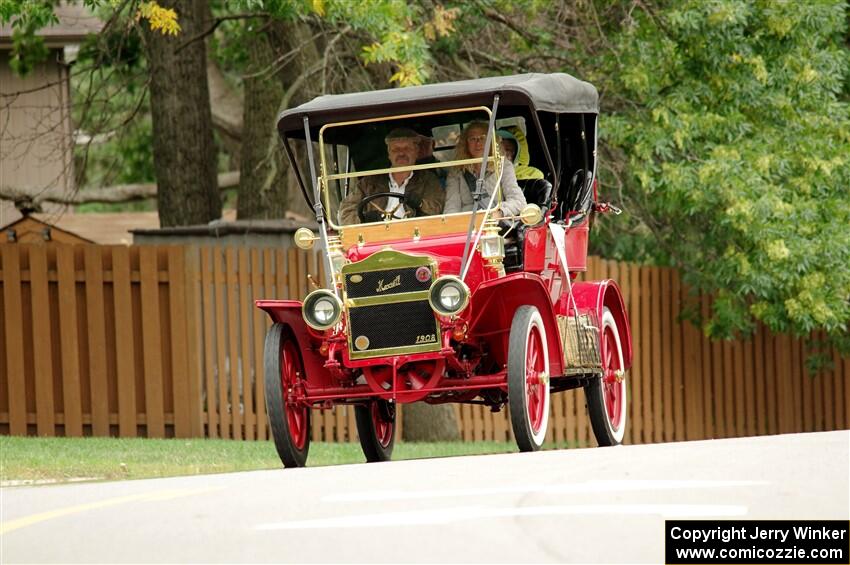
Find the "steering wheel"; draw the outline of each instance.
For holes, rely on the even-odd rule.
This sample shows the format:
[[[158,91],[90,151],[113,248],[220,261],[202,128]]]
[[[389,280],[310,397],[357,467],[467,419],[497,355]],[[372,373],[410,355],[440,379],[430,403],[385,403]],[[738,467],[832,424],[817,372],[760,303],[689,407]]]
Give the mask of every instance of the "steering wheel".
[[[367,220],[366,215],[366,210],[367,206],[371,206],[380,214],[382,219],[386,220],[392,218],[400,206],[404,206],[407,199],[407,195],[403,193],[389,192],[381,192],[366,196],[359,203],[357,209],[357,214],[361,223],[375,220]],[[399,200],[398,204],[391,210],[387,211],[374,203],[375,199],[395,197]],[[405,206],[406,210],[410,208]],[[416,212],[415,209],[410,211]],[[370,212],[375,213],[370,210]]]

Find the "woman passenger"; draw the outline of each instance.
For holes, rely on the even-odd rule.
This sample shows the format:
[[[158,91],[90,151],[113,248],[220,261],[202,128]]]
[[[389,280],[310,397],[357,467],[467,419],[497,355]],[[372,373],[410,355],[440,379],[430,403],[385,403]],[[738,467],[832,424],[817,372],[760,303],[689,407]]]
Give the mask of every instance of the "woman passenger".
[[[468,165],[452,168],[446,180],[446,197],[444,214],[473,210],[473,193],[480,168],[480,162]],[[527,202],[517,182],[513,165],[509,159],[502,159],[501,190],[502,202],[497,206],[492,214],[495,218],[518,215]],[[467,125],[459,137],[456,149],[456,160],[482,157],[489,123],[481,121],[473,121]],[[483,207],[487,204],[495,188],[499,175],[492,164],[488,164],[484,180]],[[494,136],[490,143],[499,143],[498,137]]]

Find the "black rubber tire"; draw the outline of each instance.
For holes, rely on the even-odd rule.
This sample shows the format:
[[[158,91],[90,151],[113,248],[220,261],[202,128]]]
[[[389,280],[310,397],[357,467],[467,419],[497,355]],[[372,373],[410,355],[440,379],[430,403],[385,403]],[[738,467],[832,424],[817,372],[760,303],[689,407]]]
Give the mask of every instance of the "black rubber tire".
[[[355,420],[360,443],[367,462],[382,462],[391,460],[396,432],[396,414],[393,405],[383,400],[378,400],[373,402],[379,416],[391,424],[391,436],[387,445],[382,445],[377,433],[373,416],[373,404],[355,406]]]
[[[623,408],[622,421],[616,429],[609,417],[605,403],[602,378],[595,378],[585,386],[585,392],[588,412],[593,432],[599,446],[603,447],[620,445],[623,440],[627,418],[627,397],[626,393],[627,387],[623,386],[622,395]],[[600,345],[605,336],[606,326],[611,328],[617,338],[615,342],[618,349],[616,353],[621,368],[623,364],[622,352],[617,325],[609,309],[605,307],[603,313],[600,331]]]
[[[535,433],[529,417],[528,401],[526,383],[526,366],[528,339],[532,326],[538,327],[542,340],[542,346],[545,362],[545,371],[549,373],[547,338],[542,319],[536,307],[526,305],[518,308],[514,314],[509,335],[507,372],[508,388],[508,395],[512,428],[520,451],[527,452],[539,450],[545,439],[550,401],[550,389],[547,383],[544,395],[544,409],[540,429]]]
[[[265,379],[264,384],[267,413],[275,446],[285,468],[305,467],[310,445],[311,410],[306,410],[306,439],[303,447],[299,449],[293,440],[287,416],[287,408],[283,398],[283,393],[281,379],[281,356],[284,345],[287,341],[295,342],[295,352],[294,361],[297,365],[298,371],[303,378],[303,362],[297,343],[287,327],[280,323],[276,323],[267,331],[264,348],[264,361]]]

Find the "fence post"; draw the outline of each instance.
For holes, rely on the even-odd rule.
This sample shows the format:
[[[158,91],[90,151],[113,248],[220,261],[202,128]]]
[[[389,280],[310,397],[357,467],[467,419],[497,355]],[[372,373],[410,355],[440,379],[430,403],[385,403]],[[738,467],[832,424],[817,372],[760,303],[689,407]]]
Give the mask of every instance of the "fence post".
[[[5,368],[7,377],[10,433],[14,435],[27,435],[27,418],[26,387],[24,368],[24,356],[23,313],[19,245],[0,245],[2,253],[3,291],[4,307],[3,315],[5,326],[5,350],[7,358]]]
[[[254,350],[254,391],[257,440],[266,440],[266,421],[264,395],[264,344],[266,329],[266,316],[264,312],[253,306],[253,299],[251,306],[253,324]],[[251,249],[251,278],[252,296],[254,300],[263,298],[267,295],[271,295],[270,283],[263,285],[263,278],[267,270],[271,270],[271,258],[270,249]],[[263,265],[263,257],[267,258],[265,269]],[[265,280],[271,280],[270,272]]]
[[[50,316],[47,250],[45,244],[30,247],[30,259],[32,315],[32,330],[34,365],[37,421],[37,432],[39,436],[55,436],[55,420],[56,412],[54,400],[54,375],[52,359],[56,353],[51,339],[51,320]]]
[[[75,246],[60,244],[56,246],[56,266],[58,282],[59,316],[60,338],[61,376],[63,396],[65,437],[79,437],[83,436],[82,415],[81,382],[79,357],[76,285]]]
[[[104,297],[104,280],[103,250],[108,248],[92,244],[84,247],[84,259],[88,346],[89,375],[91,394],[92,436],[108,437],[110,429],[109,418],[107,354],[106,347],[106,319]]]
[[[186,289],[189,284],[185,277],[185,249],[175,246],[167,247],[169,310],[168,315],[170,319],[172,391],[173,397],[174,436],[178,438],[191,437],[189,408],[190,402],[189,365],[188,312],[189,308],[186,299]]]
[[[190,437],[204,437],[202,410],[202,398],[201,387],[203,364],[200,299],[200,286],[201,282],[199,262],[199,250],[197,246],[184,246],[181,250],[183,254],[184,278],[184,294],[186,310],[186,348],[188,389],[188,401],[189,433]]]
[[[206,437],[213,438],[221,437],[223,433],[221,430],[218,407],[217,380],[217,356],[215,347],[217,342],[216,331],[218,327],[215,323],[216,315],[215,299],[216,285],[214,281],[213,248],[206,246],[200,248],[200,288],[202,300],[201,305],[202,333],[203,337],[202,341],[204,354],[203,363],[204,378],[202,386],[201,401],[205,402],[206,422]]]
[[[165,438],[164,417],[162,350],[161,319],[159,295],[159,274],[158,261],[159,247],[143,246],[139,248],[140,268],[142,335],[146,428],[148,438]]]
[[[114,313],[117,367],[119,428],[119,437],[136,437],[138,427],[137,423],[136,378],[134,327],[132,297],[131,269],[129,248],[124,246],[113,246],[112,254]]]
[[[240,353],[239,353],[241,373],[242,399],[244,410],[244,439],[253,440],[257,437],[256,431],[256,420],[253,401],[254,387],[253,376],[253,356],[250,344],[251,321],[253,308],[249,292],[249,250],[245,248],[239,248],[237,258],[239,299],[237,308],[239,315]],[[234,332],[237,326],[237,320],[233,320],[231,324]]]

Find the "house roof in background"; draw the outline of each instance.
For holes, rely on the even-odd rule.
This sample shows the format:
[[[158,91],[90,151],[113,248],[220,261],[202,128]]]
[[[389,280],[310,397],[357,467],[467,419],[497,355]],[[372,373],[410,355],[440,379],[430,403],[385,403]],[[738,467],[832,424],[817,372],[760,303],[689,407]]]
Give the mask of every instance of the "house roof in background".
[[[99,33],[105,24],[82,5],[62,3],[54,9],[58,19],[58,23],[44,28],[37,33],[38,37],[43,37],[48,46],[55,47],[60,47],[70,44],[80,43],[87,35]],[[0,25],[0,48],[7,48],[11,46],[13,29],[11,23]]]
[[[61,228],[53,224],[31,216],[23,217],[0,228],[3,237],[0,243],[21,243],[25,244],[36,243],[47,243],[82,244],[94,242],[70,230]]]
[[[160,225],[157,211],[150,212],[91,213],[37,214],[33,214],[34,217],[80,235],[96,243],[104,245],[131,245],[133,241],[132,230],[158,230]],[[235,220],[235,210],[226,209],[223,213],[223,220],[228,221]]]
[[[78,234],[99,244],[106,245],[132,245],[132,235],[129,230],[139,228],[159,228],[158,212],[152,212],[91,213],[32,214],[37,218]]]

